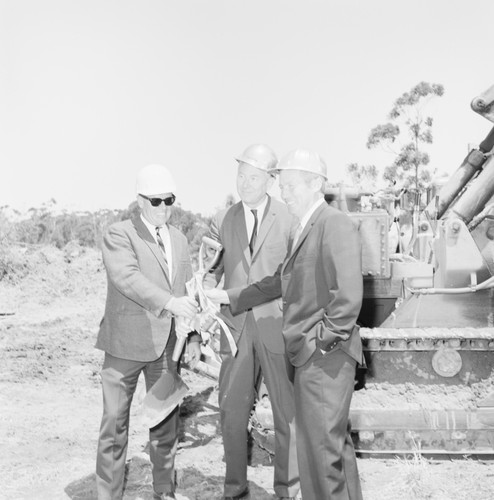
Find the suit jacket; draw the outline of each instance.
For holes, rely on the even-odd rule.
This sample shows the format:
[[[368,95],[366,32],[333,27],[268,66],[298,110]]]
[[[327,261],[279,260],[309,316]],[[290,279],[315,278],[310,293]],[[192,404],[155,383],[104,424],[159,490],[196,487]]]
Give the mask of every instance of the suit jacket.
[[[267,300],[282,296],[283,300],[283,332],[290,361],[296,366],[301,366],[310,358],[316,348],[327,350],[342,349],[359,363],[363,362],[361,340],[356,322],[360,311],[363,293],[363,280],[361,270],[361,254],[360,241],[357,230],[348,216],[324,203],[312,215],[298,240],[294,249],[289,251],[284,262],[274,274],[244,289],[240,288],[229,290],[230,306],[234,313],[248,308]]]
[[[285,257],[292,228],[295,222],[284,204],[269,197],[265,212],[259,228],[254,250],[251,258],[249,247],[249,240],[246,228],[243,204],[240,202],[216,215],[211,226],[211,237],[221,242],[224,249],[221,264],[216,271],[216,279],[218,283],[223,275],[225,289],[245,286],[261,279],[267,275],[273,274]],[[285,353],[285,346],[281,331],[282,325],[282,309],[280,300],[272,300],[252,309],[259,329],[263,334],[261,338],[267,348],[274,353]],[[246,318],[246,311],[234,315],[229,306],[222,306],[222,313],[229,321],[233,325],[232,334],[237,342],[243,329]],[[222,335],[222,350],[227,349],[226,341]]]
[[[171,314],[163,308],[173,296],[179,297],[186,294],[185,282],[193,276],[187,241],[184,235],[176,228],[169,226],[173,258],[172,283],[161,250],[139,216],[110,226],[103,239],[103,260],[107,271],[108,285],[105,311],[97,339],[96,347],[120,358],[138,361],[152,361],[161,356],[168,341],[169,336],[174,333]]]

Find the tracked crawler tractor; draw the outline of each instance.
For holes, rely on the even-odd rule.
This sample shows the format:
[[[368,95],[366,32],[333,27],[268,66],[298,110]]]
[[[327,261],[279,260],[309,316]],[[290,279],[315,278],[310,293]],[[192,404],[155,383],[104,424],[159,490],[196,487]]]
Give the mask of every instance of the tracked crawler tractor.
[[[494,456],[494,183],[494,127],[478,148],[470,151],[459,168],[442,187],[430,190],[427,201],[411,193],[368,195],[337,189],[326,193],[326,201],[348,212],[359,229],[363,245],[364,301],[359,319],[367,368],[359,372],[350,415],[354,443],[358,453],[397,454],[420,450],[424,453],[460,456]],[[268,397],[258,401],[253,419],[254,435],[261,445],[272,450],[272,425]],[[472,101],[472,110],[494,122],[494,86]]]

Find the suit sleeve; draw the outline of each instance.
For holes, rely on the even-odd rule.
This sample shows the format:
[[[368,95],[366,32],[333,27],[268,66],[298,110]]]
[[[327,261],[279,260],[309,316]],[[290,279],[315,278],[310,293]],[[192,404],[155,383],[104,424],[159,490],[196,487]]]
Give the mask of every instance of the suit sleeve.
[[[108,230],[103,240],[102,250],[104,263],[108,274],[108,278],[117,289],[122,294],[156,316],[159,317],[163,311],[165,304],[172,298],[172,294],[158,286],[147,278],[140,270],[136,254],[129,237],[123,229],[119,227],[112,226]]]
[[[282,293],[281,286],[281,272],[282,264],[280,264],[274,275],[268,276],[257,282],[247,286],[226,290],[229,298],[231,311],[235,315],[256,306],[270,301],[280,297]]]
[[[363,281],[361,269],[361,245],[357,229],[349,218],[342,213],[326,224],[321,242],[321,251],[323,256],[325,280],[329,288],[330,299],[324,311],[323,319],[315,325],[316,346],[325,350],[331,350],[338,342],[348,340],[354,331],[359,328],[355,325],[361,308],[363,293]]]

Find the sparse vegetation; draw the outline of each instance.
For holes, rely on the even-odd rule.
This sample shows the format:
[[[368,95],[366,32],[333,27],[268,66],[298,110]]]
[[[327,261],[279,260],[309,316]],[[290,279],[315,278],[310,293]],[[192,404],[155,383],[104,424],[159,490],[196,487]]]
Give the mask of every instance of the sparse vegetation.
[[[4,280],[14,283],[28,271],[26,262],[20,249],[32,246],[47,245],[62,249],[71,244],[75,244],[81,247],[100,248],[103,235],[108,226],[115,222],[127,219],[138,213],[137,203],[133,202],[126,210],[112,210],[104,209],[93,212],[70,212],[66,210],[57,210],[55,199],[50,201],[37,208],[31,208],[25,215],[11,209],[7,206],[0,207],[0,280]],[[189,242],[192,258],[195,266],[202,237],[208,231],[210,219],[183,209],[179,205],[174,208],[171,222],[185,234]]]
[[[97,329],[104,310],[106,281],[100,251],[71,242],[61,250],[52,245],[11,246],[10,258],[18,274],[14,286],[7,280],[0,280],[0,355],[3,364],[0,373],[0,440],[2,447],[0,466],[1,498],[10,499],[34,498],[38,500],[94,499],[94,483],[95,451],[101,415],[101,394],[99,374],[102,363],[102,353],[94,348]],[[423,458],[418,448],[410,457],[390,459],[359,459],[358,463],[365,500],[492,500],[494,496],[494,463],[459,459],[436,461]],[[221,497],[224,472],[216,383],[212,379],[195,374],[184,369],[182,373],[193,398],[184,414],[184,431],[177,460],[179,484],[177,499],[208,500]],[[135,397],[132,409],[132,428],[128,451],[129,467],[126,500],[147,499],[152,497],[150,464],[147,449],[148,431],[139,416],[139,397]],[[262,463],[249,468],[250,487],[256,500],[272,499],[273,464]],[[203,408],[197,403],[203,399]]]

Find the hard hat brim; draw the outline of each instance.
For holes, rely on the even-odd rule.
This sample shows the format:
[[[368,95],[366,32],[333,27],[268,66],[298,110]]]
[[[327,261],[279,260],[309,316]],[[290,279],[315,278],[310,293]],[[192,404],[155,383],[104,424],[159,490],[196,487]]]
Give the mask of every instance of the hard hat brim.
[[[260,164],[254,159],[241,156],[237,157],[235,157],[235,160],[240,163],[245,163],[253,167],[268,173],[269,169],[265,166]]]
[[[327,181],[328,179],[327,175],[319,171],[315,171],[301,166],[291,166],[287,167],[277,168],[271,169],[271,173],[272,172],[279,174],[281,171],[288,170],[295,170],[302,171],[310,173],[321,176],[322,177]]]

